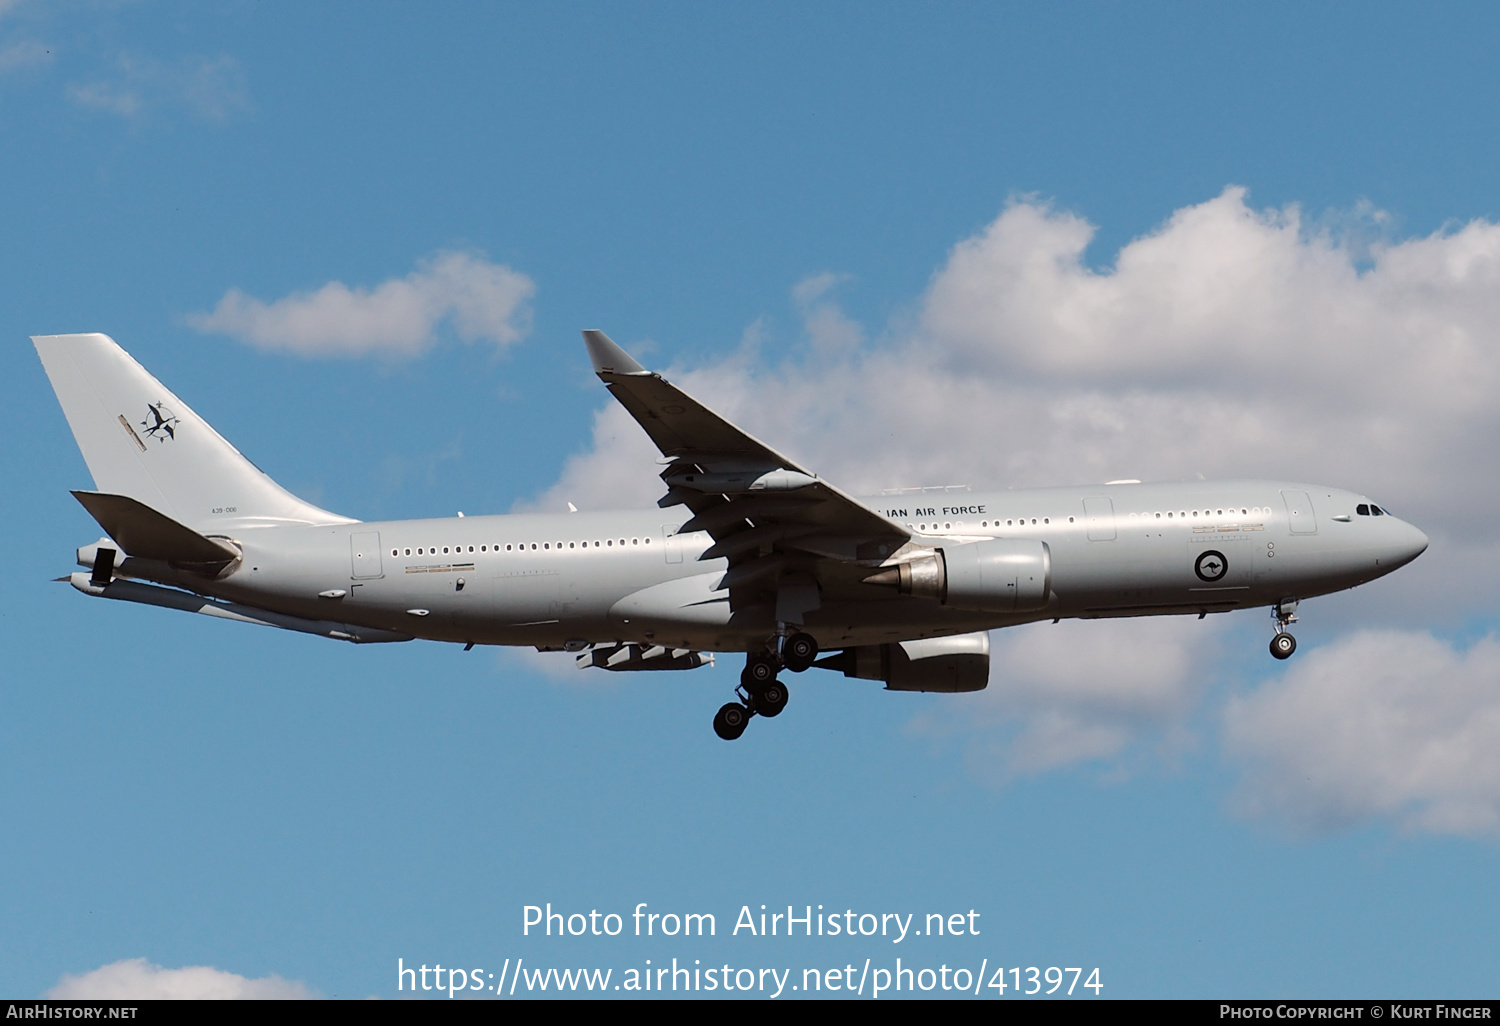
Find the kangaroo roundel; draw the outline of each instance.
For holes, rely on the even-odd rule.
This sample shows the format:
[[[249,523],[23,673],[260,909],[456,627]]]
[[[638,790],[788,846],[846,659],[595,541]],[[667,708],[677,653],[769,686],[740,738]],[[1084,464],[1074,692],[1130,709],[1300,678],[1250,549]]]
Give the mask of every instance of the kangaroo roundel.
[[[1200,554],[1195,561],[1194,568],[1196,575],[1202,580],[1210,583],[1220,581],[1227,574],[1228,562],[1224,554],[1216,550],[1207,550]]]

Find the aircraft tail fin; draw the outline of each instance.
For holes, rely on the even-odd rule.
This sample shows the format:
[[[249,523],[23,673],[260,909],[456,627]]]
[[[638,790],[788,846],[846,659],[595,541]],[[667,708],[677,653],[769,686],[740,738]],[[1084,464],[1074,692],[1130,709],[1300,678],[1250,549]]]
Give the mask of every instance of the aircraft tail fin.
[[[261,471],[104,333],[34,336],[33,341],[99,492],[137,501],[168,520],[196,530],[219,533],[226,529],[285,524],[328,524],[353,522],[298,499]]]

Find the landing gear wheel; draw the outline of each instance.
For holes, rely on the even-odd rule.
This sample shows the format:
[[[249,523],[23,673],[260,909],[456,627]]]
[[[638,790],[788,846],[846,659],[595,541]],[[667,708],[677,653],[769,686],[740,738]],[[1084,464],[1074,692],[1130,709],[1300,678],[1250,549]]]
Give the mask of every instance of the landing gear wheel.
[[[723,740],[730,741],[737,739],[742,735],[749,721],[751,713],[747,707],[737,702],[723,705],[714,718],[713,725],[715,733]]]
[[[746,667],[742,672],[741,683],[749,691],[753,693],[775,679],[781,666],[769,654],[750,654],[747,659]]]
[[[818,656],[819,648],[817,641],[810,634],[798,632],[785,640],[782,653],[787,669],[799,673],[811,667]]]
[[[1296,640],[1290,633],[1282,632],[1274,636],[1270,644],[1270,652],[1277,659],[1284,660],[1290,657],[1296,649]]]
[[[786,706],[789,696],[786,686],[778,680],[773,678],[771,682],[762,686],[758,692],[752,693],[753,706],[757,714],[770,718],[778,715]]]

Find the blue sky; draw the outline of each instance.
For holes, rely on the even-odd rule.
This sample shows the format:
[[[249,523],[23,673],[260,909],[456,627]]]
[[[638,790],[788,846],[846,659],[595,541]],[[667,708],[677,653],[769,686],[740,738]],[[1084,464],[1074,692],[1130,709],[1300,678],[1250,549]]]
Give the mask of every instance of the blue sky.
[[[1492,996],[1500,785],[1500,651],[1491,531],[1500,355],[1496,13],[1488,5],[715,5],[49,4],[0,2],[0,318],[9,444],[0,510],[12,558],[0,585],[0,994],[31,997],[101,966],[167,988],[185,966],[334,997],[395,996],[396,964],[643,967],[646,958],[799,967],[879,960],[1100,967],[1105,996]],[[797,679],[787,714],[726,746],[708,728],[739,666],[619,680],[537,656],[424,644],[361,648],[86,598],[53,582],[98,530],[66,492],[90,483],[27,335],[107,331],[283,485],[325,507],[363,519],[649,504],[652,455],[591,374],[577,329],[597,326],[766,439],[849,489],[965,482],[977,487],[1258,474],[1365,489],[1431,534],[1432,550],[1391,579],[1304,605],[1297,657],[1273,664],[1261,615],[1038,626],[996,636],[992,686],[981,696],[909,696],[823,674]],[[821,905],[866,912],[982,912],[980,937],[774,943],[724,936],[741,906]],[[712,941],[522,938],[521,907],[550,901],[560,909],[713,911],[721,931]],[[339,333],[340,310],[369,315],[378,330]]]

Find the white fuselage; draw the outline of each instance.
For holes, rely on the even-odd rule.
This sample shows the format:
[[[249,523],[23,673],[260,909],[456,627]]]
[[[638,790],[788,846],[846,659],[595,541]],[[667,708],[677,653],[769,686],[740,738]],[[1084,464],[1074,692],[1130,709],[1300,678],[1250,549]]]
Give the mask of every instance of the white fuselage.
[[[628,640],[711,651],[753,651],[776,627],[770,606],[731,611],[727,591],[714,591],[728,566],[724,559],[698,560],[711,541],[707,534],[678,534],[689,513],[675,506],[664,510],[492,516],[244,530],[232,536],[245,555],[233,573],[219,580],[190,582],[196,592],[297,617],[338,621],[436,640],[555,648]],[[1272,604],[1346,589],[1391,572],[1425,550],[1427,537],[1395,516],[1357,514],[1364,497],[1334,488],[1271,481],[1232,481],[890,495],[860,501],[914,532],[913,547],[938,547],[1000,537],[1044,541],[1051,556],[1051,596],[1045,609],[1017,614],[974,613],[873,585],[822,581],[822,603],[805,615],[803,627],[827,649],[970,632],[1042,619],[1218,612]]]

